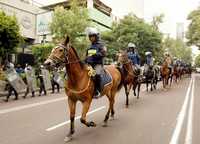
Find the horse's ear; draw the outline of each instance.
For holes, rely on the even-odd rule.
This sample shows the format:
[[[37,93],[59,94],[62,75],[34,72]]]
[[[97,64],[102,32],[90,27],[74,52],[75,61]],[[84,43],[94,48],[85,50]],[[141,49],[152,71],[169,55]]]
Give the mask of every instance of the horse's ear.
[[[67,45],[69,43],[70,39],[68,35],[66,35],[64,41],[64,45]]]

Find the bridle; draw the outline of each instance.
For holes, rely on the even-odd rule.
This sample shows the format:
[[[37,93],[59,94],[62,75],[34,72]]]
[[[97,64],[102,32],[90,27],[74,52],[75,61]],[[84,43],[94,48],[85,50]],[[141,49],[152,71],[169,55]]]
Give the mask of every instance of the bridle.
[[[80,62],[82,60],[79,59],[75,61],[70,62],[69,59],[68,51],[69,51],[71,47],[68,43],[67,45],[68,46],[66,46],[62,44],[61,44],[57,46],[51,51],[54,51],[59,48],[61,48],[59,47],[63,48],[64,56],[64,60],[57,56],[51,54],[49,57],[49,59],[53,61],[53,62],[57,64],[60,63],[68,65],[71,64]]]

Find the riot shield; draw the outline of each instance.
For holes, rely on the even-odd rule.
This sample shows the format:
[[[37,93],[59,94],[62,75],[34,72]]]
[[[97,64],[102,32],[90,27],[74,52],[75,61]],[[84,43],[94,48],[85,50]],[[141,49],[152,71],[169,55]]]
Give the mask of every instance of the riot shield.
[[[28,87],[31,92],[34,91],[36,91],[37,87],[35,74],[34,70],[28,70],[26,71],[25,72],[26,76],[27,84]]]
[[[50,75],[49,71],[45,69],[41,69],[41,72],[43,76],[44,85],[46,90],[51,89],[51,84]]]
[[[55,75],[53,80],[56,82],[61,86],[59,87],[64,87],[64,81],[61,76],[62,75],[59,74]]]
[[[9,82],[12,86],[17,92],[18,93],[20,93],[26,91],[27,86],[26,85],[20,76],[14,71],[7,71],[6,74],[7,78]]]

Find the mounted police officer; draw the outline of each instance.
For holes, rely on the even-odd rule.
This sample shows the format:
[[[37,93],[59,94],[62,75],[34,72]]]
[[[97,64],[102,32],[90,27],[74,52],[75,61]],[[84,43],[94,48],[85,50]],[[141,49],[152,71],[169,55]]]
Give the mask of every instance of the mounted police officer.
[[[154,59],[152,53],[153,52],[148,51],[145,53],[146,57],[146,63],[149,67],[153,67],[153,63]]]
[[[96,72],[96,74],[94,78],[95,88],[95,93],[94,98],[98,98],[100,96],[101,88],[101,75],[104,70],[103,69],[103,58],[105,57],[106,53],[106,48],[102,42],[101,42],[100,38],[100,34],[97,30],[96,28],[92,28],[92,27],[87,29],[89,39],[91,43],[90,47],[87,49],[86,56],[86,62],[94,68]]]
[[[170,74],[172,74],[173,67],[173,63],[171,55],[170,56],[169,52],[165,52],[164,55],[164,60],[167,62],[169,70],[170,70]]]
[[[139,74],[140,74],[140,57],[136,50],[136,47],[134,43],[129,43],[128,46],[128,50],[126,51],[128,51],[127,55],[128,53],[128,57],[132,62],[132,63],[135,67],[136,72]]]

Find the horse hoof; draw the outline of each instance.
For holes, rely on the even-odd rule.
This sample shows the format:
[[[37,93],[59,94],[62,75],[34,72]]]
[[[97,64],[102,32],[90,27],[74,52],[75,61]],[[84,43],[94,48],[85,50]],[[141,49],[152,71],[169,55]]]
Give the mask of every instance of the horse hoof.
[[[64,142],[70,142],[72,140],[72,136],[66,136],[64,140]]]
[[[108,127],[107,122],[103,122],[105,123],[101,126],[105,127]]]
[[[111,116],[111,117],[110,121],[114,121],[115,120],[114,116]]]
[[[96,127],[96,124],[95,123],[91,121],[90,123],[89,121],[89,126],[92,127]]]

